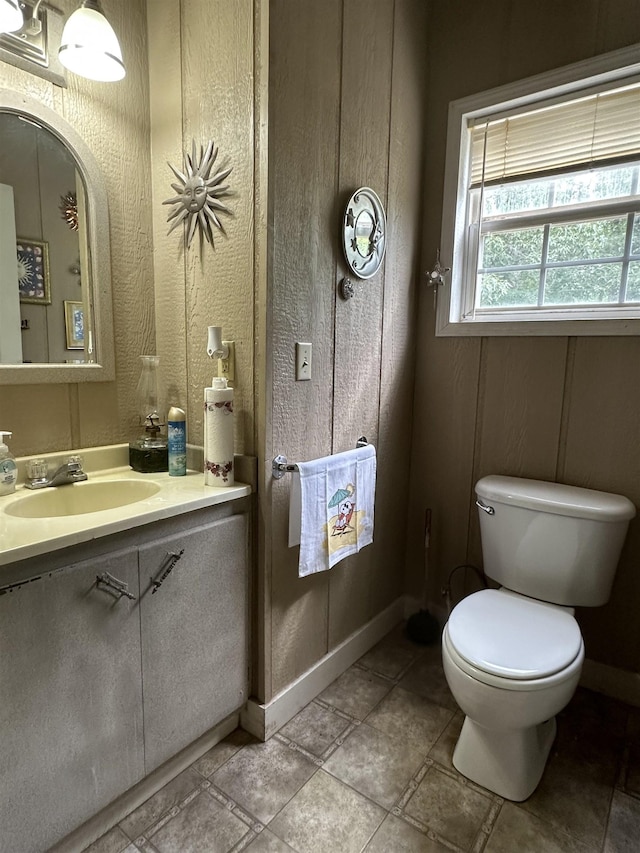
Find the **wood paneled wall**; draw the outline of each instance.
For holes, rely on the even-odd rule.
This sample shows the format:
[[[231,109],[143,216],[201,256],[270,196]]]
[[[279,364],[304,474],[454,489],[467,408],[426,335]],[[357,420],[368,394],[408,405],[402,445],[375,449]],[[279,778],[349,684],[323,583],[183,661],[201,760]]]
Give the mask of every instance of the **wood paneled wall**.
[[[265,543],[259,694],[267,701],[402,593],[412,407],[416,280],[419,269],[426,5],[418,0],[391,0],[373,5],[367,0],[300,0],[293,15],[288,0],[272,0],[270,9],[269,167],[270,241],[268,346],[273,373],[273,396],[265,438],[265,486],[261,500]],[[282,452],[291,460],[305,460],[352,448],[362,433],[378,447],[375,543],[327,572],[301,579],[297,576],[298,549],[286,547],[290,477],[274,482],[270,476],[270,458]],[[383,268],[369,281],[356,281],[356,298],[344,302],[337,294],[337,283],[348,273],[342,257],[340,230],[345,203],[353,191],[363,185],[371,186],[385,202],[388,221],[387,254]],[[313,343],[313,379],[309,382],[294,381],[294,349],[296,340]]]
[[[434,338],[433,294],[425,289],[420,294],[420,306],[409,529],[409,589],[418,594],[423,564],[422,519],[427,506],[433,510],[433,532],[430,551],[429,594],[433,608],[443,608],[440,589],[454,567],[464,563],[482,564],[477,517],[472,499],[474,482],[483,475],[493,473],[548,479],[624,494],[640,506],[640,339],[636,337],[470,338]],[[455,0],[430,3],[428,99],[429,131],[426,155],[424,268],[433,260],[440,238],[443,175],[448,101],[640,41],[640,7],[635,0],[572,0],[526,4],[513,0],[491,0],[481,5]],[[640,520],[633,521],[609,605],[578,612],[589,658],[624,669],[640,671],[640,624],[636,615],[640,597]],[[461,596],[464,588],[456,583],[453,591]]]

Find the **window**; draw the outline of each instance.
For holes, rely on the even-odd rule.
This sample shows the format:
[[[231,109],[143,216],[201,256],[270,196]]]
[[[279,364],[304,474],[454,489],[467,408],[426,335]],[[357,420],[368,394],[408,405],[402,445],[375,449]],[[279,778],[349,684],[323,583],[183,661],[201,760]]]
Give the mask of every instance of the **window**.
[[[625,50],[450,104],[442,246],[443,261],[450,261],[451,278],[438,295],[438,334],[640,334],[640,75],[639,48]]]

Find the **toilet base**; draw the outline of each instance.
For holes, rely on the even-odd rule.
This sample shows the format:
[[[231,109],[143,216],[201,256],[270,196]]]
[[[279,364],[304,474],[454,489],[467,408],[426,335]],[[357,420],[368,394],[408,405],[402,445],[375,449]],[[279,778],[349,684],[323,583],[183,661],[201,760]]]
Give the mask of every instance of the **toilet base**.
[[[504,798],[517,802],[527,799],[533,792],[541,779],[556,732],[555,717],[539,725],[525,729],[507,730],[490,730],[479,725],[466,716],[453,756],[453,765],[465,777]]]

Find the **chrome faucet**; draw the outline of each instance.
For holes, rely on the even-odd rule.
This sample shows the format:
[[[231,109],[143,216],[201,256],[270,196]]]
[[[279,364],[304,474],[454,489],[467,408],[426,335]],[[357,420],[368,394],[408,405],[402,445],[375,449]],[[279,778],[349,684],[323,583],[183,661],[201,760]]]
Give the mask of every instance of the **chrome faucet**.
[[[54,487],[88,480],[87,474],[82,470],[82,457],[74,455],[69,457],[67,461],[58,467],[52,476],[48,477],[48,470],[46,462],[41,459],[30,460],[27,466],[27,481],[24,487],[33,490],[49,487]]]

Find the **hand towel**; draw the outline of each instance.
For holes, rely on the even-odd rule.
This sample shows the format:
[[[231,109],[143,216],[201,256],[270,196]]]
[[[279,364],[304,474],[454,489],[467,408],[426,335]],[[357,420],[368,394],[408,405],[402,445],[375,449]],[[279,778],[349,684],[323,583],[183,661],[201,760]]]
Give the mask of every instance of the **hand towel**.
[[[298,464],[298,471],[294,471],[290,500],[289,547],[300,542],[299,577],[330,569],[341,560],[373,542],[376,465],[375,447],[369,445],[360,448]]]

